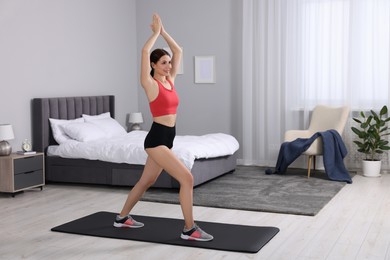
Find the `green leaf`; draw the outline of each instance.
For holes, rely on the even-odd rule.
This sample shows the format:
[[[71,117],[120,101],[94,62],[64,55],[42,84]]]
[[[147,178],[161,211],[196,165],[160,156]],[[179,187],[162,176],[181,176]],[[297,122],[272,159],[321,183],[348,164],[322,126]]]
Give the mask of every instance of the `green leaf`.
[[[359,146],[363,146],[363,143],[359,141],[356,140],[352,142],[356,144]]]
[[[370,111],[373,116],[373,117],[378,118],[379,118],[376,112],[372,110]]]
[[[362,123],[361,120],[360,120],[357,118],[353,118],[354,121],[360,124]],[[389,119],[390,119],[390,118],[389,117]]]
[[[357,151],[362,153],[367,154],[367,152],[363,149],[358,149]]]
[[[385,107],[384,105],[380,111],[380,114],[381,116],[387,114],[387,110],[388,111],[386,104]]]
[[[355,134],[359,136],[361,133],[361,131],[355,127],[351,127],[352,130]]]

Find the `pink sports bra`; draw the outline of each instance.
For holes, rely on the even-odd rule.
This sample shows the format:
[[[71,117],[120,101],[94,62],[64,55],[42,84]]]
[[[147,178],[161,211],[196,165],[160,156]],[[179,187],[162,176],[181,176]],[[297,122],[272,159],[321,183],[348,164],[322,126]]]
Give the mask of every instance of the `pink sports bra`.
[[[153,101],[149,103],[151,112],[153,117],[157,117],[172,114],[176,114],[177,108],[179,104],[179,99],[175,90],[174,86],[171,81],[167,79],[171,87],[171,90],[165,88],[161,82],[155,79],[157,83],[159,88],[159,92],[157,98],[153,100]]]

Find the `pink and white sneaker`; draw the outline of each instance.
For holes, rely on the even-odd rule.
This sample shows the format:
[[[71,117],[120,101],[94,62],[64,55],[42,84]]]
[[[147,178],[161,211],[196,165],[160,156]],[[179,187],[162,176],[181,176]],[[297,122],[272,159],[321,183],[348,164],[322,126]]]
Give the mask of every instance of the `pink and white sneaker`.
[[[198,226],[195,223],[191,230],[185,231],[184,229],[183,232],[181,234],[181,238],[185,240],[204,241],[209,241],[213,240],[213,236],[209,234],[204,231]]]
[[[125,228],[140,228],[144,226],[144,224],[135,220],[129,215],[126,216],[122,218],[119,217],[119,215],[117,215],[113,225],[114,227]]]

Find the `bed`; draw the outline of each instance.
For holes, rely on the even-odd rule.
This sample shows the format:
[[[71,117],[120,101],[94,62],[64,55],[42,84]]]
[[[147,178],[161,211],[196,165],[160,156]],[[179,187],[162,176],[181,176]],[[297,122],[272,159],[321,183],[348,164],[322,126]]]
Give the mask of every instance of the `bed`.
[[[49,147],[58,145],[53,136],[52,129],[48,118],[69,120],[79,118],[82,114],[93,115],[98,115],[109,112],[112,118],[115,118],[115,97],[111,95],[105,96],[64,97],[54,98],[36,98],[32,100],[32,136],[33,150],[45,153],[45,174],[47,182],[81,183],[90,184],[98,184],[128,186],[134,186],[140,177],[144,166],[141,164],[119,163],[97,160],[93,160],[78,158],[64,158],[60,156],[53,156],[48,154]],[[226,173],[233,172],[236,166],[236,153],[217,157],[196,159],[192,166],[191,172],[194,178],[194,187],[202,184]],[[165,172],[162,173],[152,187],[167,188],[179,188],[179,183]]]

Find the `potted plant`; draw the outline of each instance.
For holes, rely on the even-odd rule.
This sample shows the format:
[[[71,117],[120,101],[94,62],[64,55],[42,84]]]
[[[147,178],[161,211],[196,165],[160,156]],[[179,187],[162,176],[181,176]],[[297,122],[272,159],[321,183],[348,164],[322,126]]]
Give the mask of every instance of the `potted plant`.
[[[383,106],[378,115],[375,111],[372,110],[366,114],[362,111],[360,114],[361,118],[353,118],[353,120],[359,124],[359,128],[351,127],[352,130],[357,136],[360,140],[353,141],[358,147],[358,152],[365,154],[365,159],[363,159],[363,175],[369,177],[380,177],[381,162],[379,156],[384,153],[384,151],[390,150],[389,142],[385,137],[390,134],[388,127],[388,122],[390,121],[390,117],[386,116],[388,111],[387,106]]]

